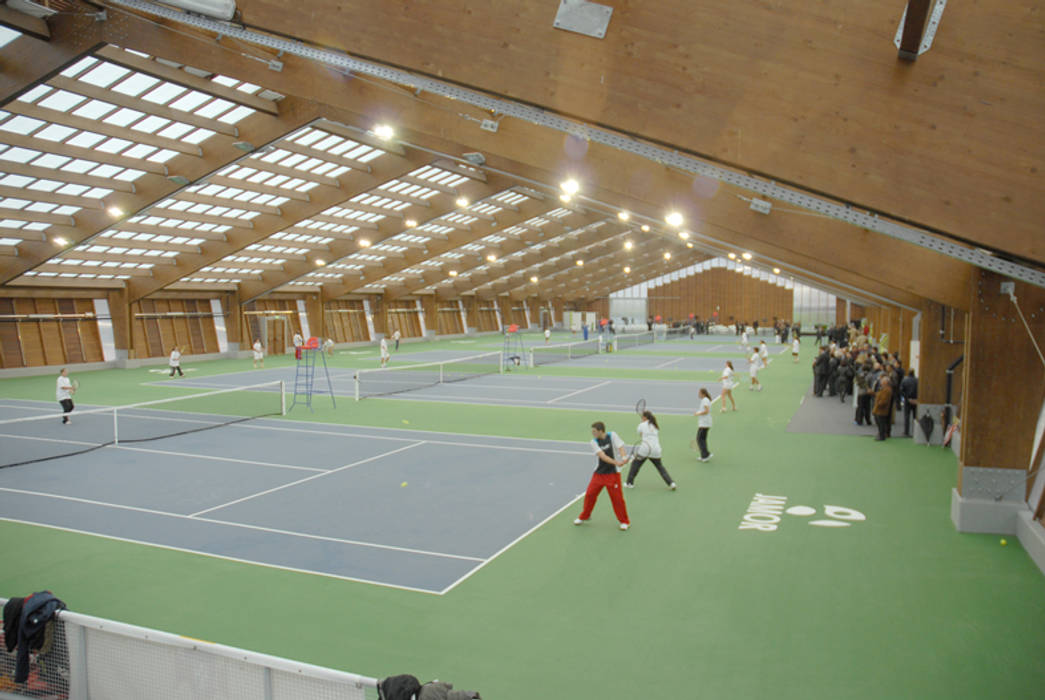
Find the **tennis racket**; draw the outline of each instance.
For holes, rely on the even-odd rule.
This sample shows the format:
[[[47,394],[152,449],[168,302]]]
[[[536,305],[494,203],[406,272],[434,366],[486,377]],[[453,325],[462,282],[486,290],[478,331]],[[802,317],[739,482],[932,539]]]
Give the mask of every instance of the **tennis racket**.
[[[642,416],[646,409],[647,404],[645,399],[640,398],[635,406],[636,413],[640,416]]]
[[[697,439],[692,439],[689,446],[691,451],[699,451],[699,446],[696,440]]]
[[[73,379],[71,380],[71,384],[72,392],[74,393],[79,389],[80,385],[79,381],[77,379]]]

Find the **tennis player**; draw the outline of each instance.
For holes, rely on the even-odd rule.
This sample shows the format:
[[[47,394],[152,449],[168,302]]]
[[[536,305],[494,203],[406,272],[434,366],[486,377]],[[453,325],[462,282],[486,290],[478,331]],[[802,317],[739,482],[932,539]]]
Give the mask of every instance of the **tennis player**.
[[[323,349],[326,354],[333,357],[334,351],[335,343],[332,338],[327,337],[323,344]]]
[[[302,349],[304,345],[304,338],[300,332],[295,332],[293,339],[293,343],[295,351],[295,360],[301,360],[302,356]]]
[[[264,354],[262,345],[259,338],[256,338],[252,346],[253,352],[253,365],[255,369],[259,367],[259,362],[262,369],[264,366]]]
[[[170,377],[174,376],[176,371],[180,377],[184,376],[183,372],[180,365],[181,353],[179,347],[173,347],[170,354],[169,359]]]
[[[698,417],[698,429],[696,437],[697,445],[700,451],[700,461],[705,462],[709,461],[713,454],[709,452],[707,445],[707,436],[712,425],[711,412],[711,399],[710,394],[706,388],[701,387],[699,394],[701,398],[699,409],[693,414]]]
[[[74,408],[72,397],[76,390],[70,379],[66,368],[62,368],[56,382],[56,399],[60,404],[63,410],[63,416],[62,425],[70,423],[70,414]]]
[[[769,362],[769,354],[767,345],[763,339],[760,343],[758,350],[760,357],[762,367],[767,367]]]
[[[607,488],[614,512],[619,522],[620,530],[628,530],[630,524],[621,488],[620,469],[627,461],[626,446],[617,434],[606,430],[603,422],[596,422],[591,425],[591,433],[593,437],[591,444],[597,459],[595,469],[585,493],[582,514],[574,521],[574,525],[580,525],[588,521],[602,488]],[[620,454],[620,458],[615,457]]]
[[[720,378],[722,387],[721,390],[721,404],[720,409],[722,413],[726,412],[726,400],[728,399],[732,405],[733,412],[737,410],[732,391],[736,384],[734,377],[734,369],[731,361],[727,360]]]
[[[761,358],[757,349],[756,348],[748,359],[749,365],[750,383],[749,390],[755,391],[753,390],[761,391],[762,387],[757,377],[759,369],[761,368]]]
[[[745,327],[741,335],[741,345],[745,350],[749,348],[749,338],[748,333]]]
[[[386,338],[382,337],[379,344],[380,354],[380,367],[382,368],[386,367],[390,359],[388,344]]]
[[[654,465],[669,488],[674,491],[678,488],[661,461],[662,449],[659,440],[659,426],[654,415],[649,410],[645,410],[642,414],[640,423],[637,428],[641,441],[641,446],[635,449],[627,478],[624,484],[625,488],[634,488],[634,481],[642,465],[649,459]]]
[[[795,334],[792,343],[792,350],[793,362],[798,364],[799,358],[800,346],[800,342],[799,338],[797,334]]]
[[[545,343],[548,344],[550,340],[551,335],[551,331],[550,328],[545,328],[544,333]]]
[[[395,343],[394,348],[398,352],[401,336],[400,329],[396,329],[393,333],[392,337]]]

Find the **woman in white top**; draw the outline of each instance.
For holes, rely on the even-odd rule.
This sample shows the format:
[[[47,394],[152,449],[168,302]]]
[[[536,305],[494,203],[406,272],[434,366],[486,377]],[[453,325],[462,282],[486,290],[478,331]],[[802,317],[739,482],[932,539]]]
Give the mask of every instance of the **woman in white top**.
[[[721,393],[721,412],[726,412],[726,403],[727,398],[732,405],[733,412],[737,410],[734,397],[731,390],[737,385],[734,378],[734,369],[731,361],[727,360],[720,379],[722,384]]]
[[[761,364],[762,368],[768,366],[769,358],[768,347],[763,339],[760,343],[758,351],[760,356]]]
[[[256,338],[253,344],[253,365],[255,369],[259,367],[259,363],[263,369],[264,363],[263,347],[259,339]]]
[[[382,337],[379,344],[380,352],[380,367],[385,368],[390,359],[388,344],[386,338]]]
[[[333,339],[329,337],[324,341],[323,348],[327,355],[333,356],[334,352],[335,343]]]
[[[73,411],[74,407],[72,396],[76,390],[68,376],[66,368],[62,368],[56,384],[56,399],[60,404],[63,410],[63,417],[62,424],[68,424],[70,420],[69,414]]]
[[[741,344],[743,348],[747,349],[749,346],[749,337],[746,328],[742,331],[741,338]]]
[[[748,390],[756,390],[761,391],[762,387],[757,377],[758,372],[761,367],[761,358],[756,348],[748,359],[749,363],[750,385]]]
[[[714,455],[708,451],[707,442],[707,437],[712,425],[711,412],[711,399],[710,394],[707,389],[702,387],[699,391],[701,399],[699,408],[694,414],[698,419],[698,428],[696,440],[700,453],[700,462],[706,462]]]
[[[641,422],[636,429],[641,438],[641,445],[635,449],[628,475],[624,487],[633,488],[635,479],[642,465],[649,459],[657,469],[664,481],[671,490],[676,490],[677,486],[662,463],[662,450],[659,440],[659,426],[654,415],[648,410],[642,412]]]
[[[174,376],[175,372],[177,372],[179,376],[184,376],[183,372],[180,366],[181,353],[179,347],[173,347],[169,357],[170,378]]]
[[[798,337],[796,334],[792,342],[792,354],[794,363],[798,363],[799,359],[800,346],[800,342]]]
[[[551,335],[551,331],[550,328],[546,328],[544,331],[545,344],[549,343]]]

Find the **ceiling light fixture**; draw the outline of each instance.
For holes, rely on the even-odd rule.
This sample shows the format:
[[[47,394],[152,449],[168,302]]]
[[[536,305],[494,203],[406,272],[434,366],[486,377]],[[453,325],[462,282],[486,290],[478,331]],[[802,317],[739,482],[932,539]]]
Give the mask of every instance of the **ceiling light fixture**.
[[[316,259],[314,263],[318,266],[323,266],[326,264],[324,259]]]
[[[626,222],[630,220],[630,213],[625,210],[621,210],[617,215],[619,220]]]
[[[671,258],[671,253],[669,252],[665,252],[664,255],[664,259],[666,260],[670,260]]]
[[[579,266],[583,266],[584,264],[584,260],[580,259],[576,260],[576,265]]]
[[[114,218],[121,218],[124,214],[123,210],[119,207],[115,206],[112,206],[107,209],[108,214]]]
[[[379,124],[374,127],[373,132],[376,137],[382,141],[390,141],[395,135],[395,131],[392,126],[385,124]]]
[[[753,256],[750,252],[743,252],[742,256],[744,260],[751,260]]]
[[[538,277],[536,276],[531,276],[530,279],[531,283],[532,283],[536,284],[538,281]]]
[[[419,224],[416,220],[412,219],[406,219],[404,223],[404,224],[407,228],[411,228],[415,227]]]
[[[646,224],[643,224],[640,229],[644,232],[649,232],[650,230],[650,226]]]
[[[577,194],[579,191],[579,183],[575,179],[571,178],[563,182],[562,182],[560,186],[564,193],[571,195]]]
[[[665,220],[670,226],[675,227],[679,227],[683,224],[684,220],[682,214],[676,211],[672,211],[665,216]]]
[[[632,241],[628,240],[629,241],[625,241],[624,246],[625,250],[630,250],[634,247]]]
[[[459,197],[455,202],[458,207],[465,208],[469,207],[469,200],[464,197]]]
[[[732,252],[731,252],[726,256],[731,260],[735,260],[736,258],[736,254]]]
[[[689,232],[684,231],[680,231],[678,235],[682,240],[687,240],[690,236]]]
[[[497,258],[496,259],[496,255],[492,254],[486,255],[486,259],[490,262],[495,262]]]
[[[630,274],[631,270],[630,266],[625,266],[624,269],[624,273],[626,274]]]
[[[459,273],[455,270],[450,270],[448,274],[452,277],[456,277],[458,274]]]
[[[572,200],[572,196],[568,193],[564,193],[559,196],[560,200],[564,203],[568,203]]]
[[[66,239],[62,237],[55,237],[52,241],[57,245],[62,246],[66,246],[68,243],[67,239]]]
[[[372,244],[371,243],[369,239],[363,238],[364,239],[359,239],[358,244],[361,247],[368,247]]]
[[[776,267],[773,268],[773,273],[778,275],[781,273],[781,269]]]
[[[694,245],[692,242],[689,242],[686,244],[687,248],[693,249]]]

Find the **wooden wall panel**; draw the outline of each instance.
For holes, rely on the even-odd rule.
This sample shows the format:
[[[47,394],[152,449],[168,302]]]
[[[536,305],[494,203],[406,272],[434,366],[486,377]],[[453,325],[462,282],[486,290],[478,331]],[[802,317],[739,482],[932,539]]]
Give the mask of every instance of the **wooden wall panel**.
[[[703,320],[711,319],[717,310],[719,322],[727,324],[737,321],[752,322],[756,320],[763,326],[771,325],[775,319],[791,319],[793,302],[791,290],[724,269],[712,269],[652,288],[649,292],[649,313],[654,316],[660,315],[665,322],[687,322],[691,314]]]
[[[265,298],[247,303],[241,314],[243,327],[242,331],[249,340],[245,340],[245,345],[251,345],[260,332],[261,324],[258,312],[269,312],[265,322],[266,336],[262,341],[268,355],[284,355],[288,347],[293,347],[293,335],[302,331],[295,299]]]
[[[1006,468],[1026,470],[1030,461],[1039,409],[1045,396],[1045,370],[1013,303],[1000,292],[1001,276],[983,271],[973,288],[965,347],[964,376],[966,388],[963,397],[961,415],[962,426],[961,463],[967,466]],[[1034,338],[1045,338],[1045,290],[1017,282],[1015,294]]]
[[[386,307],[387,333],[390,337],[397,329],[403,338],[421,337],[420,315],[413,300],[392,300]]]
[[[325,309],[327,332],[329,336],[339,343],[350,342],[367,342],[371,340],[366,321],[365,312],[362,300],[334,300],[327,303]]]
[[[919,398],[922,403],[931,404],[943,404],[946,400],[946,368],[965,353],[966,313],[958,310],[952,314],[949,308],[933,303],[926,303],[922,310],[920,339]],[[960,395],[963,370],[960,366],[953,378],[953,400]]]
[[[439,302],[437,309],[437,334],[442,335],[459,334],[464,333],[461,316],[459,309],[456,302]]]
[[[498,323],[496,308],[496,300],[492,299],[476,299],[477,320],[478,322],[477,330],[481,332],[492,331],[500,331],[501,329]]]
[[[0,353],[0,367],[51,366],[104,361],[96,318],[37,318],[17,320],[0,320],[0,341],[3,347]],[[53,316],[57,314],[72,316],[94,313],[93,301],[87,298],[21,297],[17,299],[0,299],[0,315],[29,314]]]
[[[43,340],[38,323],[31,322],[27,323],[19,322],[19,333],[21,341],[25,366],[42,366],[46,364],[43,347]],[[15,299],[15,311],[19,314],[29,314],[36,313],[36,307],[33,299]]]

